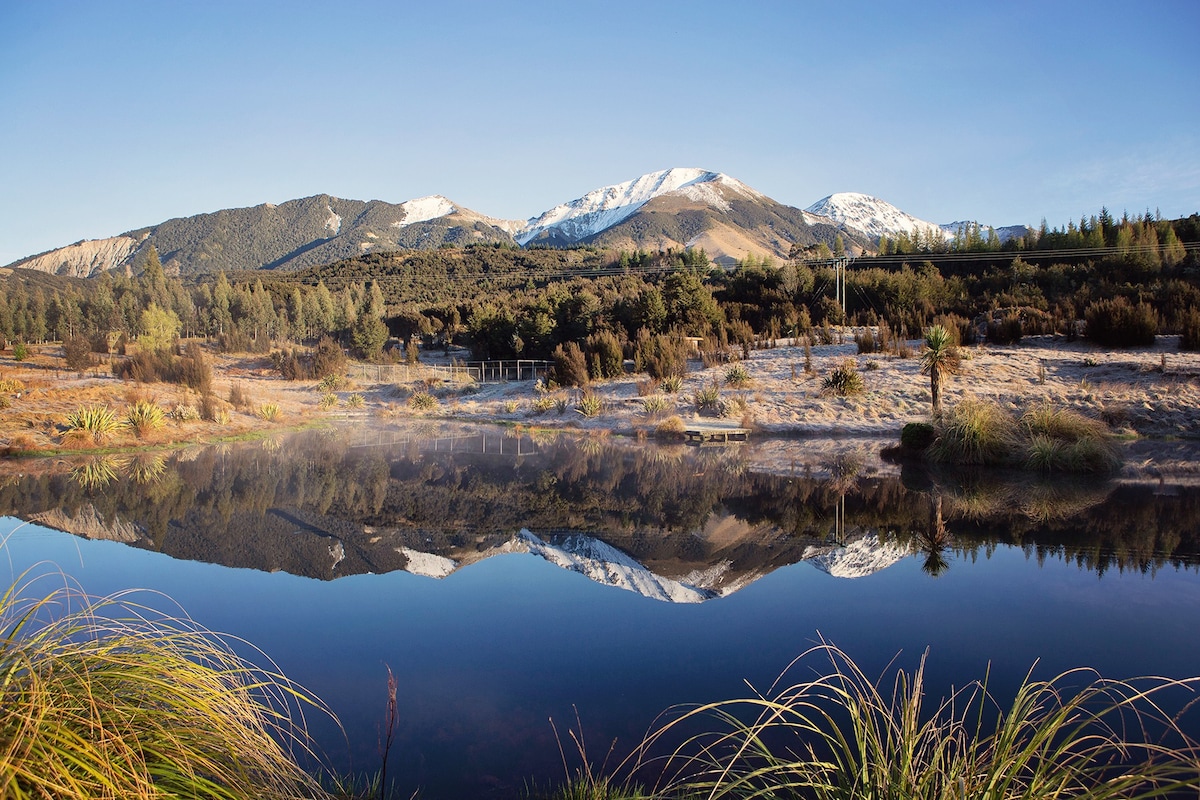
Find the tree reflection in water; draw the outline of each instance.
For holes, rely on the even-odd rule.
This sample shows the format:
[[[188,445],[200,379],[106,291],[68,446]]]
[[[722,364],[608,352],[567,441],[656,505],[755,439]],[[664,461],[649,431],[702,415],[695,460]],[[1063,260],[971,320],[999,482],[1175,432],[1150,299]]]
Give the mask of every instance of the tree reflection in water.
[[[169,455],[8,463],[0,487],[0,513],[29,519],[54,513],[54,526],[72,530],[72,518],[98,519],[127,536],[131,524],[140,532],[134,545],[179,557],[258,569],[283,570],[320,579],[407,568],[412,554],[433,554],[462,566],[499,551],[524,529],[547,540],[581,534],[607,543],[659,575],[672,578],[723,569],[711,589],[717,593],[775,569],[871,537],[918,554],[928,575],[943,575],[955,558],[985,556],[1000,543],[1022,547],[1032,558],[1060,558],[1101,573],[1110,568],[1150,572],[1167,566],[1195,568],[1200,534],[1200,493],[1095,479],[1064,479],[980,471],[945,474],[905,465],[899,472],[864,468],[871,455],[854,452],[805,467],[804,474],[766,473],[752,468],[743,448],[701,448],[644,444],[610,438],[533,435],[515,431],[429,428],[419,434],[400,428],[383,432],[309,431],[257,443],[199,448]]]

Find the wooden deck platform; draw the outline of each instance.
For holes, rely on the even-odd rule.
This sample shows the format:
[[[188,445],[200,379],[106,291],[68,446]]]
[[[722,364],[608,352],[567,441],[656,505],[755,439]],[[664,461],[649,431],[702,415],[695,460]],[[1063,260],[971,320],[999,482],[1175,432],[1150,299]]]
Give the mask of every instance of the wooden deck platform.
[[[684,432],[686,442],[698,444],[713,443],[742,442],[747,440],[750,431],[746,428],[721,426],[710,426],[694,425],[687,428]]]

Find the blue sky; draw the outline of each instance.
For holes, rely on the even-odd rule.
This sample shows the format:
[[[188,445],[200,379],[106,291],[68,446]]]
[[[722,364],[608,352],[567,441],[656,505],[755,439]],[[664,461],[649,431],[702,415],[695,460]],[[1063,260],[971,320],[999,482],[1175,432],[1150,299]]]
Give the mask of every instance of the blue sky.
[[[399,202],[435,192],[492,217],[527,218],[595,188],[672,166],[700,167],[728,173],[782,202],[802,208],[838,190],[871,193],[931,222],[975,218],[989,224],[1060,223],[1101,208],[1177,216],[1200,212],[1200,1],[1055,3],[655,2],[221,2],[75,2],[0,0],[0,263],[85,238],[105,237],[179,216],[319,194]]]

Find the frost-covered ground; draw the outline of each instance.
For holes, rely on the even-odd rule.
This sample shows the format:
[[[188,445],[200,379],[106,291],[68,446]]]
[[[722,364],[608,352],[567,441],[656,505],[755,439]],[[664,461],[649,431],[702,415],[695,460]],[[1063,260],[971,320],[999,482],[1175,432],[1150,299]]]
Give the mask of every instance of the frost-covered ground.
[[[652,393],[665,399],[668,411],[647,415],[637,384],[647,376],[635,375],[593,384],[589,389],[604,400],[604,409],[596,417],[586,417],[575,409],[581,389],[559,390],[558,395],[567,399],[566,412],[536,411],[537,392],[530,381],[443,388],[437,414],[476,420],[486,419],[540,426],[606,430],[625,434],[652,433],[664,416],[678,415],[687,424],[746,426],[758,435],[896,437],[905,423],[929,418],[931,397],[928,377],[920,373],[919,342],[909,342],[913,356],[858,355],[852,342],[812,347],[810,360],[802,348],[781,340],[776,348],[752,351],[748,360],[741,363],[752,379],[743,387],[730,387],[725,376],[731,364],[705,368],[697,361],[677,394]],[[966,349],[961,373],[943,381],[944,402],[951,405],[967,397],[992,400],[1016,412],[1038,402],[1049,402],[1104,419],[1116,431],[1130,436],[1200,438],[1200,353],[1179,352],[1176,337],[1161,337],[1154,347],[1104,351],[1086,343],[1067,343],[1047,337],[1030,337],[1014,346],[980,345]],[[850,359],[862,374],[866,392],[854,397],[835,397],[823,389],[824,378],[840,363]],[[699,414],[693,396],[716,381],[730,412],[721,420]],[[387,402],[387,388],[377,386],[380,402]]]

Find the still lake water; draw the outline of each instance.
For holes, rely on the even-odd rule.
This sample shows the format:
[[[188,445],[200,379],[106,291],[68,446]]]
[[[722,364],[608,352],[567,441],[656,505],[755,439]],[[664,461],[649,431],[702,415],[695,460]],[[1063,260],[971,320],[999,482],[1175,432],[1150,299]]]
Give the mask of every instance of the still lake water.
[[[1085,664],[1110,677],[1200,675],[1200,492],[1190,486],[960,474],[951,476],[883,465],[867,454],[808,459],[809,442],[773,443],[770,458],[756,458],[758,444],[706,449],[524,434],[490,427],[311,431],[258,443],[201,448],[168,456],[6,464],[0,475],[0,576],[42,561],[60,568],[95,595],[139,587],[163,592],[204,626],[252,641],[288,675],[330,704],[347,732],[315,717],[310,726],[335,769],[374,772],[389,666],[398,678],[401,724],[388,774],[428,798],[518,796],[530,780],[545,786],[564,774],[555,737],[580,720],[593,758],[630,749],[668,706],[745,696],[748,683],[764,690],[798,654],[823,637],[844,649],[869,675],[881,674],[890,662],[911,669],[927,649],[930,693],[937,696],[990,670],[994,692],[1005,698],[1035,663],[1039,678]]]

